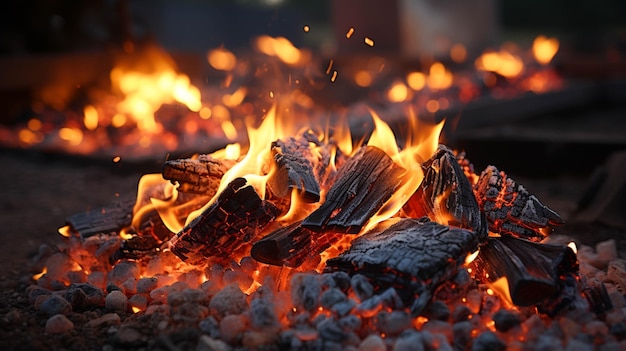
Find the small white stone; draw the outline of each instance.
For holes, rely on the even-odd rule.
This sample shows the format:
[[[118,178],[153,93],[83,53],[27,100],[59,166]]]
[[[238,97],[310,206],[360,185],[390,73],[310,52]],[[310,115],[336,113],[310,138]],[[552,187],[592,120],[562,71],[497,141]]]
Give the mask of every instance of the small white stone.
[[[122,292],[118,290],[114,290],[107,295],[105,299],[105,307],[109,310],[114,311],[118,311],[123,312],[127,310],[128,298]]]
[[[46,323],[45,328],[45,332],[48,334],[60,334],[72,330],[74,327],[73,323],[63,314],[58,314],[49,318]]]

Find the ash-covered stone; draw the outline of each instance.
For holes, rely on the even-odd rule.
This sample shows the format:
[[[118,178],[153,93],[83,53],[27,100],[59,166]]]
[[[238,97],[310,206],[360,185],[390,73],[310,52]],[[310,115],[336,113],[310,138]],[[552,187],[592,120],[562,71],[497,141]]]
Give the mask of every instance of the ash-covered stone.
[[[346,316],[357,306],[357,302],[351,299],[347,299],[347,300],[339,302],[334,304],[330,309],[337,314],[337,316],[341,317]]]
[[[389,312],[384,310],[379,312],[376,316],[375,321],[375,325],[377,329],[386,334],[390,336],[395,336],[412,327],[412,320],[409,314],[405,311],[400,311],[398,310]]]
[[[201,335],[198,341],[198,344],[195,351],[231,351],[232,347],[225,343],[224,341],[215,339],[215,338],[205,335]]]
[[[501,340],[498,337],[494,332],[488,331],[484,331],[479,335],[475,338],[472,347],[472,351],[504,351],[506,348],[506,344]],[[552,349],[543,349],[546,350],[554,350]]]
[[[337,272],[329,273],[325,273],[325,276],[326,275],[330,274],[339,289],[345,293],[347,293],[347,292],[351,286],[351,279],[348,273],[343,271],[335,271]]]
[[[414,330],[410,330],[402,333],[396,340],[393,347],[393,351],[422,351],[426,350],[424,345],[424,341],[421,333]]]
[[[472,340],[472,335],[471,335],[473,327],[471,322],[467,321],[461,321],[456,323],[452,326],[453,342],[453,348],[456,350],[466,350],[470,347]]]
[[[293,304],[296,308],[302,308],[308,311],[312,311],[318,307],[318,299],[321,294],[321,285],[318,280],[316,275],[308,273],[296,273],[291,280],[291,296]]]
[[[119,325],[121,321],[120,316],[116,313],[107,313],[98,318],[89,321],[84,325],[87,327],[95,328],[99,328],[105,326]]]
[[[137,308],[142,311],[145,311],[148,305],[148,299],[146,295],[144,294],[135,294],[129,298],[128,303],[131,307],[133,307]]]
[[[141,278],[137,281],[136,288],[137,293],[145,294],[150,292],[158,287],[158,279],[155,277],[143,277],[145,278]]]
[[[539,351],[556,351],[563,350],[563,347],[561,341],[558,337],[546,333],[539,336],[536,341],[533,349]]]
[[[347,296],[343,292],[337,288],[332,287],[325,290],[320,297],[319,301],[321,306],[327,309],[329,309],[334,305],[338,303],[343,302],[347,300]]]
[[[75,309],[78,309],[96,306],[102,306],[104,302],[105,294],[103,290],[97,287],[90,284],[84,283],[79,284],[71,284],[65,295],[66,300],[70,302]]]
[[[402,301],[400,297],[394,288],[389,288],[379,295],[375,295],[357,305],[356,309],[360,314],[367,315],[367,311],[377,311],[378,308],[383,307],[394,309],[400,309],[404,307]]]
[[[242,338],[243,334],[248,328],[248,319],[242,315],[238,314],[231,314],[224,317],[220,322],[219,329],[221,338],[228,343],[233,345],[240,342]]]
[[[120,346],[128,348],[133,347],[138,347],[146,344],[148,337],[132,326],[126,325],[122,325],[114,336],[113,339],[114,343]]]
[[[370,282],[364,275],[360,274],[355,274],[351,279],[350,284],[351,282],[352,291],[356,294],[358,298],[362,301],[369,299],[373,294],[374,289],[372,284]]]
[[[47,296],[51,294],[51,291],[45,288],[41,287],[37,285],[32,285],[27,288],[27,292],[28,298],[30,304],[35,304],[35,302],[38,298],[40,296]]]
[[[216,294],[211,299],[209,303],[209,307],[212,314],[216,316],[219,321],[226,316],[232,314],[239,314],[248,309],[248,303],[246,297],[237,284],[232,284],[227,286]]]
[[[347,331],[355,331],[361,327],[362,323],[361,318],[353,314],[351,314],[344,317],[343,317],[338,320],[338,323],[341,328]]]
[[[67,315],[72,312],[72,305],[66,300],[62,297],[58,295],[50,295],[39,307],[40,312],[41,312],[47,316],[53,316],[59,314]]]
[[[271,299],[263,298],[254,298],[250,304],[250,323],[251,327],[257,330],[264,330],[275,333],[280,329],[280,324]]]
[[[208,335],[212,338],[216,339],[220,338],[219,323],[215,318],[214,316],[208,316],[208,317],[202,320],[199,324],[199,328],[201,332]]]
[[[449,320],[450,316],[450,310],[448,306],[445,302],[439,300],[435,300],[427,305],[423,311],[421,315],[429,319],[445,321]]]
[[[521,325],[521,318],[519,314],[513,311],[505,309],[499,309],[493,316],[493,320],[495,323],[495,327],[497,331],[502,332],[506,332],[515,327]]]
[[[108,274],[108,280],[113,284],[120,286],[126,281],[131,278],[136,279],[140,279],[139,268],[137,262],[124,260],[119,262],[114,265],[112,270]]]
[[[118,290],[114,290],[108,294],[105,299],[105,308],[111,311],[121,312],[125,312],[128,307],[128,299],[125,294]]]
[[[386,345],[384,341],[379,335],[375,334],[370,334],[364,339],[362,341],[359,346],[359,350],[380,351],[386,351],[387,349]]]
[[[424,340],[425,344],[431,349],[435,349],[438,351],[453,351],[452,347],[449,342],[448,336],[441,334],[434,334],[428,331],[423,330],[422,333]]]
[[[456,323],[457,322],[466,321],[468,320],[472,313],[470,309],[466,305],[462,304],[458,304],[452,313],[452,321]]]
[[[45,326],[45,330],[46,334],[59,334],[64,333],[70,331],[74,328],[74,324],[63,314],[56,314],[49,318],[46,322]]]
[[[609,330],[610,334],[614,336],[616,339],[620,341],[626,339],[626,323],[625,323],[621,321],[611,325],[611,326]]]
[[[347,339],[347,332],[343,330],[334,317],[326,317],[317,324],[317,330],[321,338],[327,341],[341,342]]]
[[[422,332],[428,332],[434,335],[444,335],[447,340],[453,340],[453,334],[452,325],[444,321],[438,320],[428,320],[422,327]]]

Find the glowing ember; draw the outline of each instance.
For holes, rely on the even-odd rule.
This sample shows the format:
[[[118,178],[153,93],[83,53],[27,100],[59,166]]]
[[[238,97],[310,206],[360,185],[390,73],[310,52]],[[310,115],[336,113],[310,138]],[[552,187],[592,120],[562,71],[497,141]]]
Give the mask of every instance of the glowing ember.
[[[369,46],[372,47],[374,46],[374,40],[370,39],[372,38],[366,37],[364,39],[364,43]]]
[[[558,39],[554,38],[548,38],[542,35],[535,37],[532,46],[532,51],[536,61],[542,65],[546,65],[550,63],[558,51],[559,47],[559,43]]]
[[[508,78],[515,78],[521,75],[524,70],[524,65],[522,59],[518,56],[504,50],[496,52],[489,52],[483,53],[480,57],[476,59],[475,64],[476,68],[483,71],[494,72]]]

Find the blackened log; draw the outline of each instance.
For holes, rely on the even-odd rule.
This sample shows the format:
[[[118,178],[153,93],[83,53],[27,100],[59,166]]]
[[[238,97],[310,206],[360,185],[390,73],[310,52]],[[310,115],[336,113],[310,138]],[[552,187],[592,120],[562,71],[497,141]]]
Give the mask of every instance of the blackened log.
[[[575,254],[568,246],[538,243],[506,235],[501,237],[493,237],[488,239],[487,244],[482,247],[477,257],[470,265],[477,279],[493,283],[502,278],[507,279],[511,301],[518,306],[528,306],[535,305],[547,299],[556,297],[559,291],[560,277],[578,271],[578,262]]]
[[[435,288],[448,279],[454,276],[463,265],[467,256],[478,249],[480,238],[477,233],[464,229],[446,226],[430,221],[426,218],[418,219],[404,218],[383,231],[370,231],[354,240],[350,248],[337,257],[327,260],[327,271],[345,271],[351,274],[361,273],[371,279],[379,292],[393,286],[402,296],[405,304],[410,305],[412,314],[417,316],[429,300]]]
[[[329,232],[325,233],[317,233],[300,226],[300,222],[295,222],[287,226],[274,231],[252,245],[251,256],[258,261],[264,263],[274,265],[292,267],[298,267],[309,259],[318,255],[343,237],[343,234]]]
[[[279,197],[289,197],[294,189],[300,194],[302,199],[307,202],[318,202],[320,198],[320,186],[318,181],[314,172],[314,164],[319,162],[318,156],[314,155],[306,139],[296,139],[291,137],[286,139],[272,142],[271,149],[275,167],[274,171],[268,180],[268,187],[273,194]]]
[[[203,154],[195,158],[169,160],[165,162],[162,171],[163,178],[175,182],[179,183],[178,191],[203,195],[213,197],[216,193],[223,175],[237,162],[233,160],[221,159],[217,159],[207,154]]]
[[[272,204],[260,198],[253,186],[247,184],[246,178],[237,178],[230,182],[215,201],[197,217],[170,240],[168,247],[183,260],[192,264],[198,264],[210,257],[226,258],[235,250],[254,239],[263,228],[280,214],[279,210]]]
[[[471,184],[452,151],[446,146],[440,145],[432,157],[421,165],[424,172],[424,179],[416,191],[407,202],[403,209],[408,216],[415,218],[426,216],[436,222],[472,230],[479,234],[483,241],[487,236],[487,226],[484,213],[481,211],[475,198]]]
[[[510,235],[535,241],[539,241],[549,234],[556,227],[564,223],[558,214],[543,204],[533,195],[529,194],[524,187],[493,166],[488,166],[481,174],[474,188],[475,195],[481,209],[485,212],[490,231],[497,233]]]
[[[134,203],[135,205],[135,200],[120,201],[110,205],[84,212],[74,214],[66,218],[66,222],[72,230],[76,232],[84,239],[94,235],[101,234],[119,233],[122,228],[128,227],[131,223]]]
[[[391,196],[399,185],[405,170],[395,164],[391,158],[381,149],[371,146],[364,146],[342,166],[337,175],[336,180],[328,192],[324,203],[302,221],[302,227],[315,231],[328,231],[350,233],[358,233],[368,221],[382,206]]]

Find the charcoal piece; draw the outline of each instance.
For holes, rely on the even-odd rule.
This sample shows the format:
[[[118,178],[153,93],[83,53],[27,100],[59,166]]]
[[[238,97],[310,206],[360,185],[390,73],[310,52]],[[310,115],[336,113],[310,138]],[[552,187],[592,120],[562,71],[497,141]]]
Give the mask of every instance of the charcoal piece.
[[[304,138],[298,139],[291,137],[284,140],[277,140],[271,143],[271,150],[274,162],[275,169],[268,180],[268,187],[273,194],[279,197],[289,197],[294,189],[300,194],[302,199],[307,202],[318,202],[320,198],[320,186],[314,171],[314,164],[320,161],[311,148],[308,141]]]
[[[296,308],[303,308],[304,310],[311,311],[315,310],[318,306],[318,301],[321,294],[321,285],[318,280],[316,275],[307,273],[297,273],[292,277],[290,290],[292,302]]]
[[[343,237],[343,234],[331,233],[317,233],[300,226],[300,222],[295,222],[287,226],[277,229],[253,244],[250,254],[255,259],[260,262],[273,265],[292,267],[298,267],[303,264],[306,260],[319,254]]]
[[[163,178],[180,184],[177,191],[204,195],[211,197],[216,193],[223,175],[233,166],[236,164],[236,160],[218,159],[207,154],[203,154],[195,158],[169,160],[165,162],[162,171]]]
[[[497,233],[510,235],[535,241],[540,241],[556,227],[564,223],[558,214],[544,205],[533,195],[529,194],[524,187],[493,166],[488,166],[481,174],[474,188],[474,192],[479,205],[486,215],[490,231]]]
[[[487,236],[487,226],[485,216],[480,209],[475,197],[471,184],[453,153],[448,147],[441,145],[432,157],[421,165],[424,172],[424,179],[418,188],[404,206],[404,210],[407,215],[414,218],[419,218],[426,216],[438,223],[451,225],[475,231],[484,240]]]
[[[329,190],[323,204],[302,221],[302,227],[315,231],[331,231],[349,233],[358,233],[368,221],[383,205],[392,195],[400,183],[405,170],[395,164],[391,158],[381,149],[371,146],[364,146],[342,166],[337,175],[335,182]]]
[[[437,286],[454,275],[464,263],[467,255],[477,250],[480,240],[477,233],[464,229],[445,226],[424,218],[420,220],[404,218],[383,231],[371,231],[354,240],[350,249],[344,252],[340,256],[328,260],[326,270],[331,271],[342,270],[352,274],[359,273],[369,278],[378,292],[382,291],[389,287],[394,287],[402,297],[404,304],[410,305],[412,314],[417,317]]]
[[[149,235],[144,236],[140,235],[132,235],[131,237],[123,241],[118,249],[109,257],[109,262],[113,264],[123,259],[139,259],[141,258],[157,252],[156,250],[162,243],[162,241],[158,240],[154,237]]]
[[[66,218],[66,223],[84,239],[94,235],[101,234],[118,233],[121,229],[130,225],[132,219],[133,207],[135,203],[134,199],[131,200],[121,201],[107,206],[84,212],[74,214]]]
[[[502,278],[507,278],[509,292],[512,302],[519,306],[528,306],[535,305],[547,299],[555,298],[559,291],[560,277],[566,274],[577,272],[578,268],[578,262],[576,256],[570,248],[566,246],[538,243],[506,235],[501,237],[489,238],[486,245],[482,246],[478,256],[469,266],[479,280],[485,279],[492,283]]]
[[[270,203],[261,199],[254,188],[243,178],[235,178],[224,190],[212,204],[168,242],[168,246],[172,252],[188,263],[195,264],[203,262],[210,257],[226,258],[235,250],[254,239],[263,228],[280,214],[277,208]]]
[[[591,311],[598,315],[606,312],[612,309],[613,307],[612,301],[604,284],[596,279],[588,279],[582,292],[584,296],[588,302],[590,306]]]

